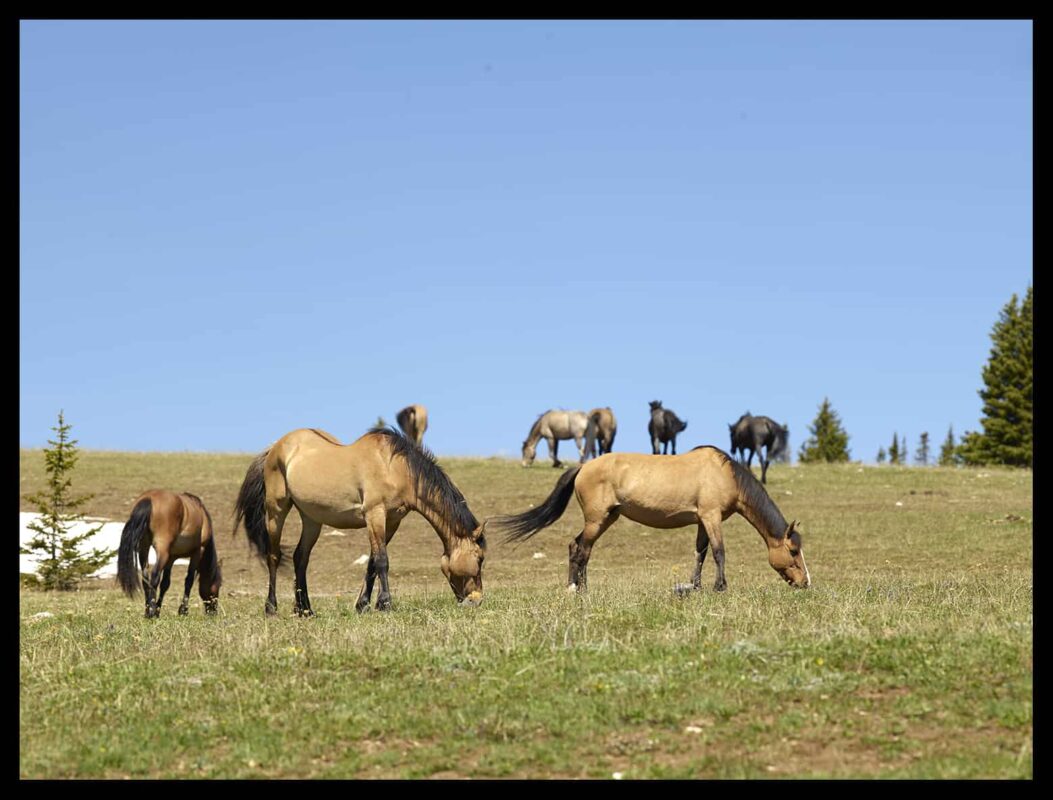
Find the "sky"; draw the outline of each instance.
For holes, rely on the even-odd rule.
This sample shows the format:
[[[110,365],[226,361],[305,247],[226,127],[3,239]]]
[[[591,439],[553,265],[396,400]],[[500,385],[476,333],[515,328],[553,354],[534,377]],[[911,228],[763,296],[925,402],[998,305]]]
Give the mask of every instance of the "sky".
[[[545,409],[611,407],[619,420],[615,450],[649,452],[649,401],[658,399],[688,422],[677,450],[707,443],[729,448],[728,425],[747,411],[788,424],[794,461],[825,398],[841,419],[852,459],[870,463],[898,432],[913,456],[922,431],[935,454],[947,433],[980,429],[982,372],[1000,310],[1033,281],[1033,25],[1031,21],[21,21],[20,26],[19,342],[21,447],[45,447],[61,409],[81,449],[257,453],[296,427],[320,427],[349,442],[411,402],[428,407],[426,443],[438,456],[517,456],[531,424]]]

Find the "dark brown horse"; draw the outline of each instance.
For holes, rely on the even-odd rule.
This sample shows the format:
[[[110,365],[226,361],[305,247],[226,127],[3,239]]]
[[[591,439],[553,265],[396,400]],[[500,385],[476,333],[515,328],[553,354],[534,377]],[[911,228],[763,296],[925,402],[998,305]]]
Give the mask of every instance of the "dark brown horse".
[[[787,451],[788,439],[788,427],[782,426],[765,416],[753,416],[747,411],[736,423],[729,425],[732,455],[740,453],[740,460],[744,460],[748,469],[751,468],[752,459],[755,452],[761,464],[762,470],[761,482],[766,484],[766,474],[770,461],[778,458]]]
[[[215,545],[214,532],[210,515],[200,498],[187,492],[179,494],[165,490],[150,490],[139,496],[134,503],[131,515],[123,529],[118,552],[118,582],[127,595],[133,596],[141,586],[146,598],[145,617],[150,618],[159,616],[163,598],[170,584],[173,561],[187,556],[190,560],[186,578],[183,599],[177,613],[187,615],[189,597],[195,578],[199,574],[199,591],[207,614],[216,614],[222,577]],[[151,545],[157,556],[152,572],[148,571]],[[136,555],[139,561],[139,568],[135,567]]]
[[[611,453],[563,473],[549,497],[542,504],[518,515],[498,517],[488,521],[491,530],[506,531],[506,541],[525,540],[560,519],[572,495],[576,496],[584,515],[584,528],[569,546],[569,591],[586,589],[587,566],[594,543],[620,515],[653,528],[675,528],[697,524],[696,563],[692,584],[677,586],[678,593],[701,588],[701,570],[708,548],[712,543],[717,572],[714,590],[725,591],[724,547],[721,523],[735,512],[743,516],[763,538],[770,564],[792,587],[809,587],[811,579],[803,557],[801,538],[794,521],[788,524],[761,484],[747,469],[716,447],[702,446],[682,455],[669,457],[631,453]]]
[[[281,558],[281,535],[286,516],[295,506],[302,520],[302,534],[293,556],[295,570],[294,613],[303,616],[313,616],[305,577],[309,559],[323,524],[340,529],[368,529],[370,556],[356,611],[368,610],[376,577],[382,585],[375,608],[388,611],[391,607],[386,546],[409,511],[417,511],[431,524],[445,548],[439,564],[458,601],[477,606],[482,600],[482,568],[486,545],[482,530],[461,493],[427,451],[392,429],[375,428],[347,446],[318,428],[291,431],[258,456],[249,467],[236,501],[234,531],[243,520],[249,541],[271,572],[265,614],[277,614],[276,575]]]
[[[668,452],[670,443],[672,447],[672,454],[676,456],[676,435],[687,427],[687,421],[681,421],[673,411],[662,407],[662,401],[650,401],[651,417],[648,426],[648,432],[651,438],[653,454],[658,455],[660,451],[664,454]]]

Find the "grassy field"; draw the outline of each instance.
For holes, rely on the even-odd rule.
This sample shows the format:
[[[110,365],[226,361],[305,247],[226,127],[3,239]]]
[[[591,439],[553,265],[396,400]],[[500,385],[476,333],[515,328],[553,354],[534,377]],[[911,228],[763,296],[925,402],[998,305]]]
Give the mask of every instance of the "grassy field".
[[[84,452],[74,475],[74,490],[97,493],[87,512],[123,521],[139,491],[155,486],[197,492],[213,512],[226,581],[217,618],[206,619],[195,591],[189,618],[174,615],[186,568],[180,562],[160,620],[144,620],[142,599],[129,600],[107,581],[67,594],[20,591],[20,775],[25,778],[211,777],[216,778],[556,778],[1032,778],[1032,473],[1015,470],[775,465],[766,488],[788,519],[800,519],[813,589],[795,592],[768,566],[761,537],[737,515],[725,524],[728,592],[714,594],[712,558],[703,569],[705,591],[678,600],[672,584],[691,578],[695,530],[658,531],[621,520],[602,536],[592,555],[587,596],[565,596],[567,545],[580,528],[581,513],[573,501],[561,521],[516,549],[491,540],[485,571],[485,603],[476,609],[458,607],[439,569],[440,541],[420,516],[410,515],[389,547],[394,612],[357,615],[352,608],[365,570],[352,562],[368,550],[364,531],[324,531],[309,566],[315,619],[292,617],[292,574],[279,576],[279,617],[265,619],[266,570],[230,530],[231,508],[251,455]],[[496,459],[443,460],[478,517],[523,510],[547,496],[560,472]],[[41,488],[44,477],[41,451],[21,452],[20,494]],[[283,542],[295,545],[300,525],[291,514]]]

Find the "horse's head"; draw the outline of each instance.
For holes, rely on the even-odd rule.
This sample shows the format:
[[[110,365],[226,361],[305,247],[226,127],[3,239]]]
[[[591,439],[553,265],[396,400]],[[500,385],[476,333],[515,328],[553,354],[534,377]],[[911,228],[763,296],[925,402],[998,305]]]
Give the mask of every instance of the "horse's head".
[[[768,546],[768,556],[770,565],[794,588],[807,588],[811,585],[810,576],[803,556],[801,536],[795,529],[797,523],[794,521],[789,524],[783,537],[779,539],[770,539]]]
[[[468,537],[452,539],[449,549],[441,558],[441,569],[448,580],[458,602],[466,605],[477,606],[482,602],[483,587],[482,576],[482,566],[485,558],[486,542],[484,535],[485,522]]]
[[[522,449],[522,464],[525,468],[531,466],[535,459],[536,453],[536,444],[531,444],[528,440],[523,442]]]

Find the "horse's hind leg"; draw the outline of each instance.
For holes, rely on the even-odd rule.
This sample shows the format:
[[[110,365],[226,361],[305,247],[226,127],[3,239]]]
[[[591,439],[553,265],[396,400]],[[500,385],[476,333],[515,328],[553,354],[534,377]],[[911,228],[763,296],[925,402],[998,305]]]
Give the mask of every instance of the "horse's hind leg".
[[[144,586],[147,596],[145,617],[150,618],[157,618],[160,613],[160,602],[158,594],[162,577],[167,571],[170,579],[170,572],[169,553],[167,547],[158,547],[155,542],[155,550],[157,559],[148,581],[144,580]],[[167,588],[167,581],[164,587]]]
[[[157,604],[158,614],[160,612],[164,597],[171,583],[171,574],[174,563],[174,559],[171,559],[168,563],[163,572],[159,590],[159,594]]]
[[[770,462],[766,457],[758,453],[758,456],[761,464],[762,472],[762,484],[766,484],[766,473]]]
[[[293,556],[295,569],[294,598],[294,612],[299,616],[312,617],[314,613],[311,608],[307,587],[306,572],[311,551],[320,536],[321,524],[305,515],[301,509],[300,514],[302,522],[302,535]]]
[[[585,463],[586,456],[586,452],[584,444],[584,441],[582,437],[575,437],[574,440],[577,448],[579,452],[579,463]]]
[[[599,537],[619,517],[619,512],[615,509],[611,509],[603,518],[597,521],[587,519],[583,530],[569,546],[569,570],[567,591],[572,592],[579,592],[587,590],[587,567],[593,545]]]
[[[276,580],[277,572],[281,556],[280,544],[283,525],[286,517],[291,507],[291,501],[287,498],[283,498],[279,501],[268,500],[265,505],[267,530],[269,537],[267,565],[269,570],[269,588],[268,597],[265,604],[265,614],[270,616],[277,615]]]
[[[197,549],[191,557],[187,572],[184,588],[184,594],[180,605],[178,609],[178,614],[184,616],[188,614],[189,597],[191,592],[201,558],[200,549]]]

